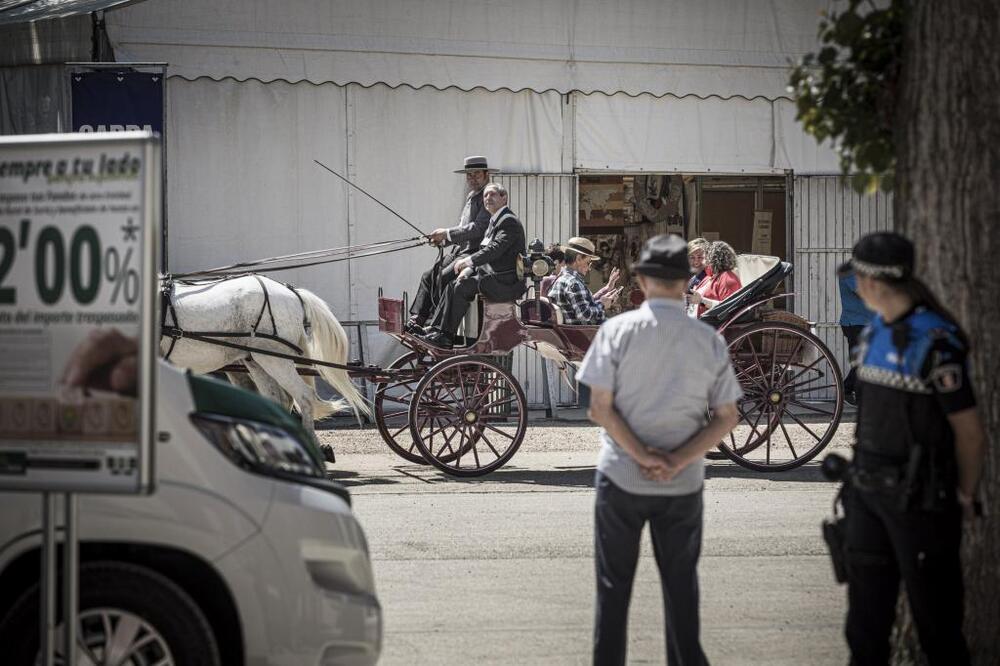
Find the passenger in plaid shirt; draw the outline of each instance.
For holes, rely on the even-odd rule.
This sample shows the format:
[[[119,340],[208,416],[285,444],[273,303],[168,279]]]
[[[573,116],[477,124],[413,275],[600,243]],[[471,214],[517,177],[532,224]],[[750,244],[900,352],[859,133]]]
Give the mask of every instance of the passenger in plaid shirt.
[[[565,254],[565,266],[548,292],[547,298],[553,306],[559,308],[563,314],[563,323],[573,325],[599,325],[606,319],[605,308],[611,305],[621,290],[615,288],[619,275],[618,269],[613,270],[607,285],[593,295],[582,280],[590,270],[591,262],[598,258],[593,243],[588,239],[581,237],[573,237],[562,247]]]

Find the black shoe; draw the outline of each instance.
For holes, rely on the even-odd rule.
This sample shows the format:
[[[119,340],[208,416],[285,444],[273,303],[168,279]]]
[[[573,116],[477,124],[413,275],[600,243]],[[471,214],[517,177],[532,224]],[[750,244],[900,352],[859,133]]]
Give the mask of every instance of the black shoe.
[[[433,329],[422,338],[427,342],[437,347],[448,349],[452,348],[454,344],[454,340],[452,335],[444,332]]]
[[[857,406],[857,397],[855,392],[845,392],[844,397],[844,401],[853,406]]]

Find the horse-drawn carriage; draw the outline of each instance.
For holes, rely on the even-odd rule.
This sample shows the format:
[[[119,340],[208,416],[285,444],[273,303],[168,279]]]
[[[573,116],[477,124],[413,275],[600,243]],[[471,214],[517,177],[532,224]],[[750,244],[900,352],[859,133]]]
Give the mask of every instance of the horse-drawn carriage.
[[[375,384],[374,419],[389,448],[410,462],[430,464],[453,476],[479,476],[500,468],[517,452],[527,430],[528,404],[522,387],[501,360],[519,345],[530,347],[565,371],[582,360],[598,327],[563,324],[558,312],[537,295],[540,280],[553,268],[537,240],[526,263],[527,274],[533,279],[536,296],[517,303],[482,303],[478,334],[463,347],[443,349],[403,331],[404,302],[379,296],[379,327],[408,350],[386,368],[347,363],[348,338],[325,303],[309,292],[248,272],[246,268],[284,270],[289,260],[333,261],[352,251],[385,252],[414,247],[421,239],[411,238],[358,248],[340,248],[231,266],[190,274],[163,277],[162,348],[169,360],[199,372],[242,369],[260,392],[299,410],[305,427],[344,404],[320,400],[302,374],[321,374],[359,414],[369,409],[350,377],[364,377]],[[742,256],[738,267],[744,287],[701,317],[724,335],[745,397],[737,404],[742,422],[711,456],[726,457],[757,471],[781,471],[795,468],[816,456],[832,439],[841,418],[843,399],[840,371],[834,358],[801,317],[773,308],[773,301],[788,296],[774,292],[792,272],[792,266],[773,257]]]
[[[513,457],[523,440],[527,428],[528,404],[520,383],[497,359],[523,344],[565,368],[582,359],[599,327],[561,324],[559,316],[537,296],[517,304],[482,302],[479,334],[464,348],[439,349],[403,331],[404,301],[379,297],[379,327],[409,350],[388,366],[376,385],[374,410],[377,427],[391,449],[409,462],[428,463],[453,476],[480,476],[500,468]],[[783,471],[802,465],[817,455],[832,439],[841,418],[843,399],[840,370],[831,352],[809,329],[808,323],[795,315],[771,308],[772,302],[787,295],[773,293],[792,272],[792,265],[771,257],[742,257],[744,287],[701,317],[725,336],[744,395],[738,406],[742,422],[715,453],[757,471]],[[537,254],[531,262],[536,291],[544,267]]]

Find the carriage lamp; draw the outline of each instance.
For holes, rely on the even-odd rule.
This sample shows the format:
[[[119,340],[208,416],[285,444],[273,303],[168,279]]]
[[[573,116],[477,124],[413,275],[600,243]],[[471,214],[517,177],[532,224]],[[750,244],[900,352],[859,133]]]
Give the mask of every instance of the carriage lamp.
[[[555,269],[555,262],[545,252],[545,248],[544,244],[541,240],[536,238],[530,244],[528,248],[529,255],[526,261],[527,265],[526,273],[530,276],[533,281],[538,281],[547,276]]]
[[[284,430],[264,423],[214,414],[196,413],[191,415],[191,420],[218,450],[232,462],[248,471],[281,477],[304,477],[325,479],[325,474],[321,465],[311,454],[304,443]]]

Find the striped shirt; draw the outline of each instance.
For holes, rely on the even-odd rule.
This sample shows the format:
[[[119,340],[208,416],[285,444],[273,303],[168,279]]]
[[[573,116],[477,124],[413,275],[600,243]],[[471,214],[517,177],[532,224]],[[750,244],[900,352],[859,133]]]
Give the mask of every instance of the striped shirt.
[[[736,402],[743,394],[732,367],[725,341],[712,327],[686,315],[683,301],[660,298],[648,299],[637,309],[614,317],[602,325],[588,351],[577,374],[577,379],[593,388],[612,391],[616,410],[643,444],[669,451],[678,448],[705,426],[707,409]],[[683,469],[669,482],[654,481],[643,478],[639,465],[602,429],[597,469],[624,491],[642,495],[682,495],[697,492],[703,485],[704,467],[700,460]]]
[[[547,297],[553,306],[559,308],[563,314],[563,323],[573,325],[596,325],[602,323],[605,319],[605,313],[604,306],[594,298],[579,272],[565,266],[548,292]]]

